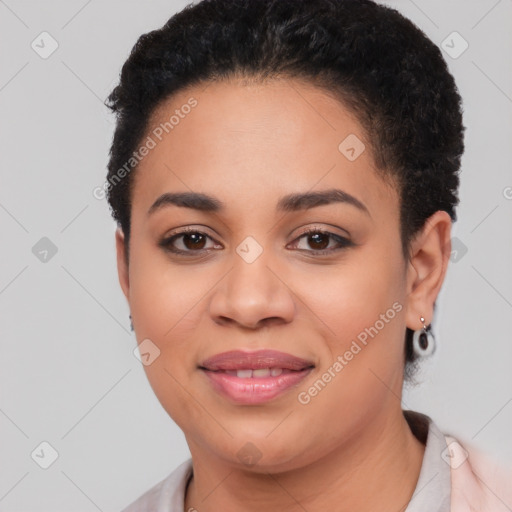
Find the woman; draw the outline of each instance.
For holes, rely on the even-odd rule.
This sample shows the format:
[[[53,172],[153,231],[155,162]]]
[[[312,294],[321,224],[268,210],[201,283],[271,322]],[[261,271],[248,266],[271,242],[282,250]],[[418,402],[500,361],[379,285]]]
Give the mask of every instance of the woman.
[[[469,447],[442,433],[429,417],[400,409],[403,380],[411,377],[420,358],[433,352],[436,342],[430,328],[436,300],[444,279],[451,250],[450,234],[458,198],[460,158],[464,150],[461,98],[439,50],[420,30],[394,10],[366,0],[205,0],[173,16],[162,28],[141,36],[123,67],[120,82],[109,97],[109,106],[119,116],[112,145],[107,186],[109,203],[118,226],[116,244],[120,285],[127,298],[145,372],[160,403],[185,434],[192,457],[124,511],[374,510],[388,511],[511,510],[512,500],[506,484],[510,476]]]

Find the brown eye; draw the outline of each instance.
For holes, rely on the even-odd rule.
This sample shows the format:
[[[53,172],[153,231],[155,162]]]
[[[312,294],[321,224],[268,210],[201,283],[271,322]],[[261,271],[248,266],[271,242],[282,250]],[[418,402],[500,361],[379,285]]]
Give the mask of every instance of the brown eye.
[[[189,233],[182,235],[183,239],[183,245],[188,249],[203,249],[205,244],[205,238],[203,234],[197,233]]]
[[[294,243],[294,248],[304,252],[308,252],[319,255],[327,254],[331,254],[342,249],[353,246],[355,244],[348,239],[330,232],[324,231],[317,229],[311,229],[299,236]],[[305,243],[301,243],[304,238]],[[334,246],[330,245],[332,242]]]
[[[320,233],[307,234],[308,242],[311,247],[316,250],[322,250],[328,247],[329,243],[329,236],[324,233]]]
[[[221,246],[215,243],[211,244],[208,248],[207,244],[208,240],[215,242],[211,237],[199,231],[191,229],[188,229],[172,235],[163,239],[158,245],[165,250],[177,254],[183,254],[200,253],[208,251],[212,249],[220,248]]]

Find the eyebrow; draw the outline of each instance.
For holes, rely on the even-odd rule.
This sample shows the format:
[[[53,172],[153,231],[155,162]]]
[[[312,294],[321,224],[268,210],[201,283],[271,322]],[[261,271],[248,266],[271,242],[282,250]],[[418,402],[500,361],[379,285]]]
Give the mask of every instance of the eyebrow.
[[[367,207],[358,199],[345,191],[338,189],[332,189],[323,191],[290,194],[282,197],[277,203],[276,210],[282,212],[293,212],[335,203],[343,203],[351,205],[357,208],[371,217]],[[148,211],[148,216],[165,207],[173,205],[180,207],[184,207],[206,212],[222,212],[225,208],[225,204],[213,197],[202,193],[192,192],[179,192],[175,193],[165,193],[158,197]]]

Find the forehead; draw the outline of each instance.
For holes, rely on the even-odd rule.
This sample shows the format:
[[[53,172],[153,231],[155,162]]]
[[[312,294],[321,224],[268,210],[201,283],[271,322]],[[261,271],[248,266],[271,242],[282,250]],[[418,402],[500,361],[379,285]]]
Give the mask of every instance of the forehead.
[[[364,202],[369,210],[380,208],[387,203],[390,208],[396,208],[396,191],[383,180],[375,169],[370,142],[357,118],[336,99],[310,84],[291,79],[280,79],[263,83],[244,83],[240,81],[212,82],[183,90],[161,103],[151,117],[146,134],[154,146],[139,164],[136,172],[132,201],[133,207],[149,208],[157,196],[168,191],[200,191],[215,195],[228,205],[252,208],[257,204],[266,209],[274,198],[296,192],[341,188]],[[246,203],[250,196],[252,207]]]

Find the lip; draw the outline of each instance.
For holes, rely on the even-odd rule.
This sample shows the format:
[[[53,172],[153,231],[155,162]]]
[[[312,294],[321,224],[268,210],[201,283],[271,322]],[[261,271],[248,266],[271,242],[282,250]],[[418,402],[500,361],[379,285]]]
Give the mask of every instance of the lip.
[[[313,362],[283,352],[266,349],[267,350],[247,351],[235,350],[221,353],[211,357],[202,362],[200,367],[210,371],[227,370],[252,369],[273,368],[280,368],[297,371],[314,366]]]
[[[272,350],[262,350],[251,352],[237,350],[222,353],[207,359],[199,367],[208,378],[214,389],[222,395],[239,404],[259,404],[270,400],[296,386],[315,368],[313,363],[304,359],[285,353]],[[276,373],[281,369],[283,370],[278,376],[247,376],[239,377],[235,374],[237,370],[262,370],[267,368],[274,369]]]

